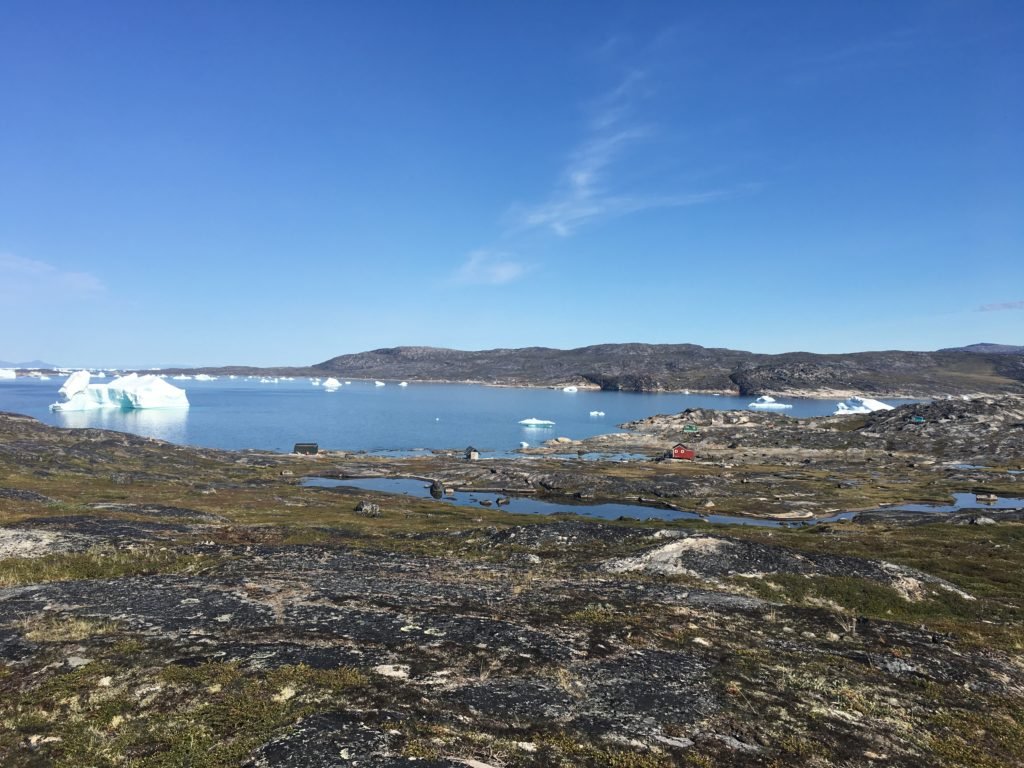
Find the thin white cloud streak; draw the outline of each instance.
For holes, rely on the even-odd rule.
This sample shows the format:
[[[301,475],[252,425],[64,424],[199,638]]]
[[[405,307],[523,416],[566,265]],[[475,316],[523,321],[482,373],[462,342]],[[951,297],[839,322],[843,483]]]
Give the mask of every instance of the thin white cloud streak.
[[[466,260],[455,272],[454,279],[458,282],[467,284],[490,285],[501,285],[513,282],[524,276],[528,270],[525,265],[517,261],[509,254],[484,250],[478,250],[471,253]]]
[[[1011,302],[994,303],[983,305],[978,308],[978,311],[985,312],[1001,311],[1024,310],[1024,301],[1015,301]]]
[[[22,303],[57,298],[92,298],[105,292],[105,285],[96,277],[90,273],[64,270],[45,262],[26,258],[7,253],[0,253],[0,297],[11,303]]]
[[[593,102],[587,137],[570,154],[554,193],[547,201],[536,205],[514,206],[509,215],[513,231],[547,228],[560,237],[568,237],[589,221],[626,215],[649,209],[693,206],[723,197],[730,193],[723,190],[671,195],[625,194],[615,191],[611,170],[614,163],[633,147],[656,136],[656,131],[650,126],[628,120],[635,101],[652,92],[644,74],[634,70],[619,85]]]

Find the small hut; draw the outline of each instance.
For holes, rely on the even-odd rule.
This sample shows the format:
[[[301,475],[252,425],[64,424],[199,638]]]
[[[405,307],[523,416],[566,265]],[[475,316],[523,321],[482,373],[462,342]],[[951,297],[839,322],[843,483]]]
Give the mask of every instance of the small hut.
[[[310,455],[316,455],[319,449],[317,443],[295,443],[293,450],[293,454]]]
[[[465,449],[465,459],[468,461],[475,461],[479,459],[479,452],[474,446],[470,446]]]
[[[680,443],[674,446],[671,450],[671,457],[674,459],[691,460],[691,461],[695,459],[695,451],[686,447],[686,446]]]

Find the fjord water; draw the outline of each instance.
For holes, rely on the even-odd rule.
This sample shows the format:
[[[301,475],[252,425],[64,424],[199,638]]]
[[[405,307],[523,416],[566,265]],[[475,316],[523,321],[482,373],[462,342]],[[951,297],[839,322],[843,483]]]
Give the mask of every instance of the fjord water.
[[[745,409],[752,397],[586,391],[568,393],[553,389],[488,387],[480,385],[411,383],[403,388],[392,382],[381,388],[368,381],[355,381],[331,393],[303,379],[268,384],[242,379],[173,381],[188,391],[189,409],[108,410],[56,413],[49,410],[64,379],[53,377],[47,381],[19,376],[17,380],[0,382],[0,410],[26,414],[53,426],[112,429],[189,445],[226,449],[261,449],[288,452],[296,442],[317,442],[324,449],[377,452],[458,449],[472,445],[485,452],[509,452],[525,442],[535,445],[558,435],[578,439],[619,430],[616,424],[657,414],[675,413],[690,408]],[[779,398],[794,406],[779,418],[827,415],[835,411],[836,400]],[[530,416],[557,422],[553,428],[524,428],[516,422]],[[590,417],[590,411],[604,411],[604,417]]]

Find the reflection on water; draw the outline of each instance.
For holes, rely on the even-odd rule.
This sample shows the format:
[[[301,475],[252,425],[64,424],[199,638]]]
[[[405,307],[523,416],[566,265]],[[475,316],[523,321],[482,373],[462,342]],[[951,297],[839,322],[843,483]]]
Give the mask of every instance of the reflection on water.
[[[70,428],[96,428],[123,431],[143,436],[181,444],[186,442],[187,428],[188,408],[170,408],[126,409],[108,408],[84,411],[53,412],[58,425]]]

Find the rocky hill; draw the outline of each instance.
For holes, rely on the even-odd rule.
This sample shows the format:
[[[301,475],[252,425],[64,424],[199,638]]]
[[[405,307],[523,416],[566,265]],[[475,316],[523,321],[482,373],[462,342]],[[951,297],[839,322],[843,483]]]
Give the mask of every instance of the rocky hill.
[[[469,351],[428,347],[394,347],[335,357],[311,367],[321,373],[360,378],[485,382],[490,384],[555,386],[568,384],[596,386],[606,390],[645,391],[699,390],[732,391],[743,395],[776,394],[808,395],[849,391],[876,395],[932,397],[943,394],[990,393],[1024,393],[1024,353],[955,350],[932,352],[890,351],[827,355],[799,352],[771,355],[693,345],[606,344],[567,350],[539,347]]]

